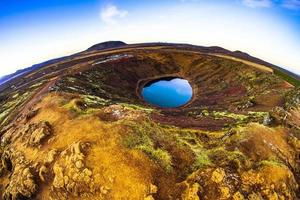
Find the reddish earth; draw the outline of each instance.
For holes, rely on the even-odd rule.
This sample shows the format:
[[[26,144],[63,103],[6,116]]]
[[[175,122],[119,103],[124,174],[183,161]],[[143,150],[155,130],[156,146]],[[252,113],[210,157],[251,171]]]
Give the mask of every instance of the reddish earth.
[[[194,129],[205,130],[214,131],[221,130],[229,124],[234,122],[234,120],[230,119],[215,119],[211,117],[202,117],[198,119],[193,118],[193,117],[180,116],[175,116],[156,114],[155,113],[151,115],[151,119],[158,123],[175,126],[183,128],[189,128]]]

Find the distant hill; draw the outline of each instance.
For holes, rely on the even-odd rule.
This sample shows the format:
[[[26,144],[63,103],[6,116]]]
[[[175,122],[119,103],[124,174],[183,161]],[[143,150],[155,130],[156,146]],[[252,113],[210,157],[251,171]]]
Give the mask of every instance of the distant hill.
[[[30,67],[19,70],[12,74],[4,76],[5,77],[0,77],[0,85],[1,85],[19,76],[23,75],[32,71],[54,63],[62,61],[66,59],[69,59],[76,56],[80,54],[88,53],[92,51],[98,51],[119,48],[123,48],[127,47],[130,48],[146,46],[167,46],[193,50],[198,51],[205,53],[218,53],[231,56],[249,61],[267,66],[273,68],[276,74],[283,77],[295,85],[298,85],[300,80],[300,76],[294,73],[282,68],[262,60],[252,56],[244,52],[240,51],[232,51],[216,46],[206,47],[187,44],[160,43],[160,42],[153,43],[131,44],[127,44],[121,41],[107,41],[100,43],[96,44],[90,47],[86,50],[72,55],[54,59],[34,65]]]
[[[54,59],[48,60],[48,61],[33,65],[33,66],[19,70],[14,73],[1,77],[0,78],[0,85],[17,77],[33,70],[35,70],[45,66],[59,62],[68,58],[70,58],[78,54],[78,53],[72,55]],[[104,50],[112,48],[123,47],[121,46],[126,46],[127,44],[121,41],[106,41],[108,42],[99,43],[92,46],[85,51],[95,51]]]
[[[19,70],[12,74],[8,75],[5,76],[0,78],[0,85],[13,79],[19,76],[30,72],[37,69],[41,68],[41,67],[49,65],[66,59],[67,58],[71,56],[66,56],[64,57],[58,58],[47,61],[37,64],[33,65],[30,67]]]
[[[127,44],[121,41],[106,41],[108,42],[99,43],[92,46],[85,51],[95,51],[104,50],[112,48],[123,47],[121,46],[126,46]]]

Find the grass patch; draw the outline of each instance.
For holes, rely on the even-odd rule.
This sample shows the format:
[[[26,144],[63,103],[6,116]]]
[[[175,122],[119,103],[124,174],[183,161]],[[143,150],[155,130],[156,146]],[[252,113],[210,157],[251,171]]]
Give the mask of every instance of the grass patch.
[[[46,81],[42,81],[40,82],[32,85],[28,88],[30,89],[38,87],[44,84],[45,82]]]
[[[133,104],[123,103],[118,104],[125,108],[127,108],[133,110],[141,110],[146,112],[147,113],[152,113],[154,110],[152,108],[148,108],[140,105]]]
[[[295,86],[300,87],[300,81],[297,79],[288,74],[281,71],[277,69],[274,69],[275,76],[276,75],[280,77],[291,84]]]
[[[98,110],[98,108],[103,108],[104,106],[108,106],[110,103],[110,101],[105,100],[99,97],[95,96],[86,95],[82,95],[81,98],[72,99],[71,101],[64,103],[65,104],[61,106],[66,109],[74,112],[78,114],[90,114]]]
[[[132,131],[124,140],[124,144],[127,148],[136,149],[143,151],[146,155],[156,163],[160,165],[163,169],[164,168],[167,173],[171,173],[173,169],[172,166],[172,158],[170,154],[165,150],[161,148],[155,147],[154,141],[152,137],[154,137],[153,134],[160,134],[162,131],[154,124],[149,122],[145,122],[137,123],[130,121],[126,121],[128,122],[124,122],[125,125],[130,127]]]
[[[239,114],[233,113],[226,111],[222,112],[218,111],[214,111],[208,114],[208,115],[215,118],[215,119],[230,118],[236,120],[235,125],[239,125],[246,124],[250,122],[255,122],[262,123],[266,122],[264,121],[269,118],[269,113],[267,112],[251,112],[251,111],[246,114]]]
[[[109,105],[110,101],[96,96],[88,95],[83,95],[83,99],[86,105],[90,107],[94,107],[105,106]]]
[[[294,107],[297,107],[299,105],[300,101],[300,86],[299,88],[297,87],[290,91],[285,94],[285,106],[284,104],[285,109],[289,110],[290,109]]]
[[[0,124],[4,124],[9,114],[12,110],[14,108],[9,108],[11,109],[4,110],[4,111],[0,113]]]
[[[3,102],[4,104],[0,106],[0,126],[3,126],[9,121],[12,114],[15,114],[15,110],[16,110],[20,107],[18,106],[22,106],[22,105],[34,91],[32,92],[26,92],[22,94],[17,96],[14,98],[9,99],[5,102]]]
[[[209,157],[212,161],[213,163],[214,161],[220,166],[229,166],[233,168],[238,171],[239,170],[243,168],[249,168],[251,163],[250,162],[243,153],[238,150],[230,151],[227,150],[223,147],[218,147],[218,148],[210,150],[208,152]]]
[[[195,160],[193,167],[194,168],[198,169],[201,168],[208,166],[211,166],[213,164],[210,159],[208,155],[207,156],[207,152],[201,152],[197,154]]]
[[[259,165],[260,166],[273,166],[282,167],[286,167],[286,166],[283,162],[276,160],[264,160],[260,162]]]
[[[251,166],[250,165],[250,164],[243,153],[237,150],[233,151],[228,151],[223,148],[225,147],[218,147],[216,148],[207,150],[205,149],[199,150],[195,152],[195,161],[192,167],[196,170],[204,167],[211,166],[215,166],[213,165],[224,167],[229,165],[232,169],[239,170],[242,168]]]
[[[73,111],[77,113],[83,113],[83,110],[84,102],[79,99],[74,99],[72,100],[63,106],[65,109]]]
[[[221,112],[213,111],[212,114],[212,116],[216,118],[217,119],[226,117],[236,119],[234,120],[242,121],[246,121],[248,118],[248,116],[240,114],[231,113],[227,112]]]
[[[166,151],[160,148],[154,149],[153,146],[149,145],[147,146],[141,145],[136,147],[136,149],[138,149],[142,151],[146,154],[153,160],[166,170],[169,174],[172,170],[172,159],[169,153]]]

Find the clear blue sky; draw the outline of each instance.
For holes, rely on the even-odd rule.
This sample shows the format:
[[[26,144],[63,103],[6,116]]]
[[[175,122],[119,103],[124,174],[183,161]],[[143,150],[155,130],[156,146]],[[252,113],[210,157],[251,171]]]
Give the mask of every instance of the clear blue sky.
[[[146,0],[142,1],[124,0],[110,0],[104,1],[94,0],[0,0],[0,77],[25,67],[57,57],[63,56],[83,50],[96,43],[109,40],[122,40],[128,43],[155,42],[180,42],[208,46],[216,45],[232,50],[241,50],[279,66],[300,74],[300,0],[214,0],[210,1],[202,0]]]

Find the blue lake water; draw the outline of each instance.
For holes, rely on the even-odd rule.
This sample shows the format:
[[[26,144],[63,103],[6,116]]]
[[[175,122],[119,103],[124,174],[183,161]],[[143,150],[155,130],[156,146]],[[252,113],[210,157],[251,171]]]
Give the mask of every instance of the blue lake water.
[[[192,92],[192,88],[188,81],[184,79],[178,78],[169,78],[165,79],[162,79],[146,84],[142,91],[142,95],[145,100],[150,104],[165,108],[173,108],[181,106],[187,103],[191,100],[193,94]]]

